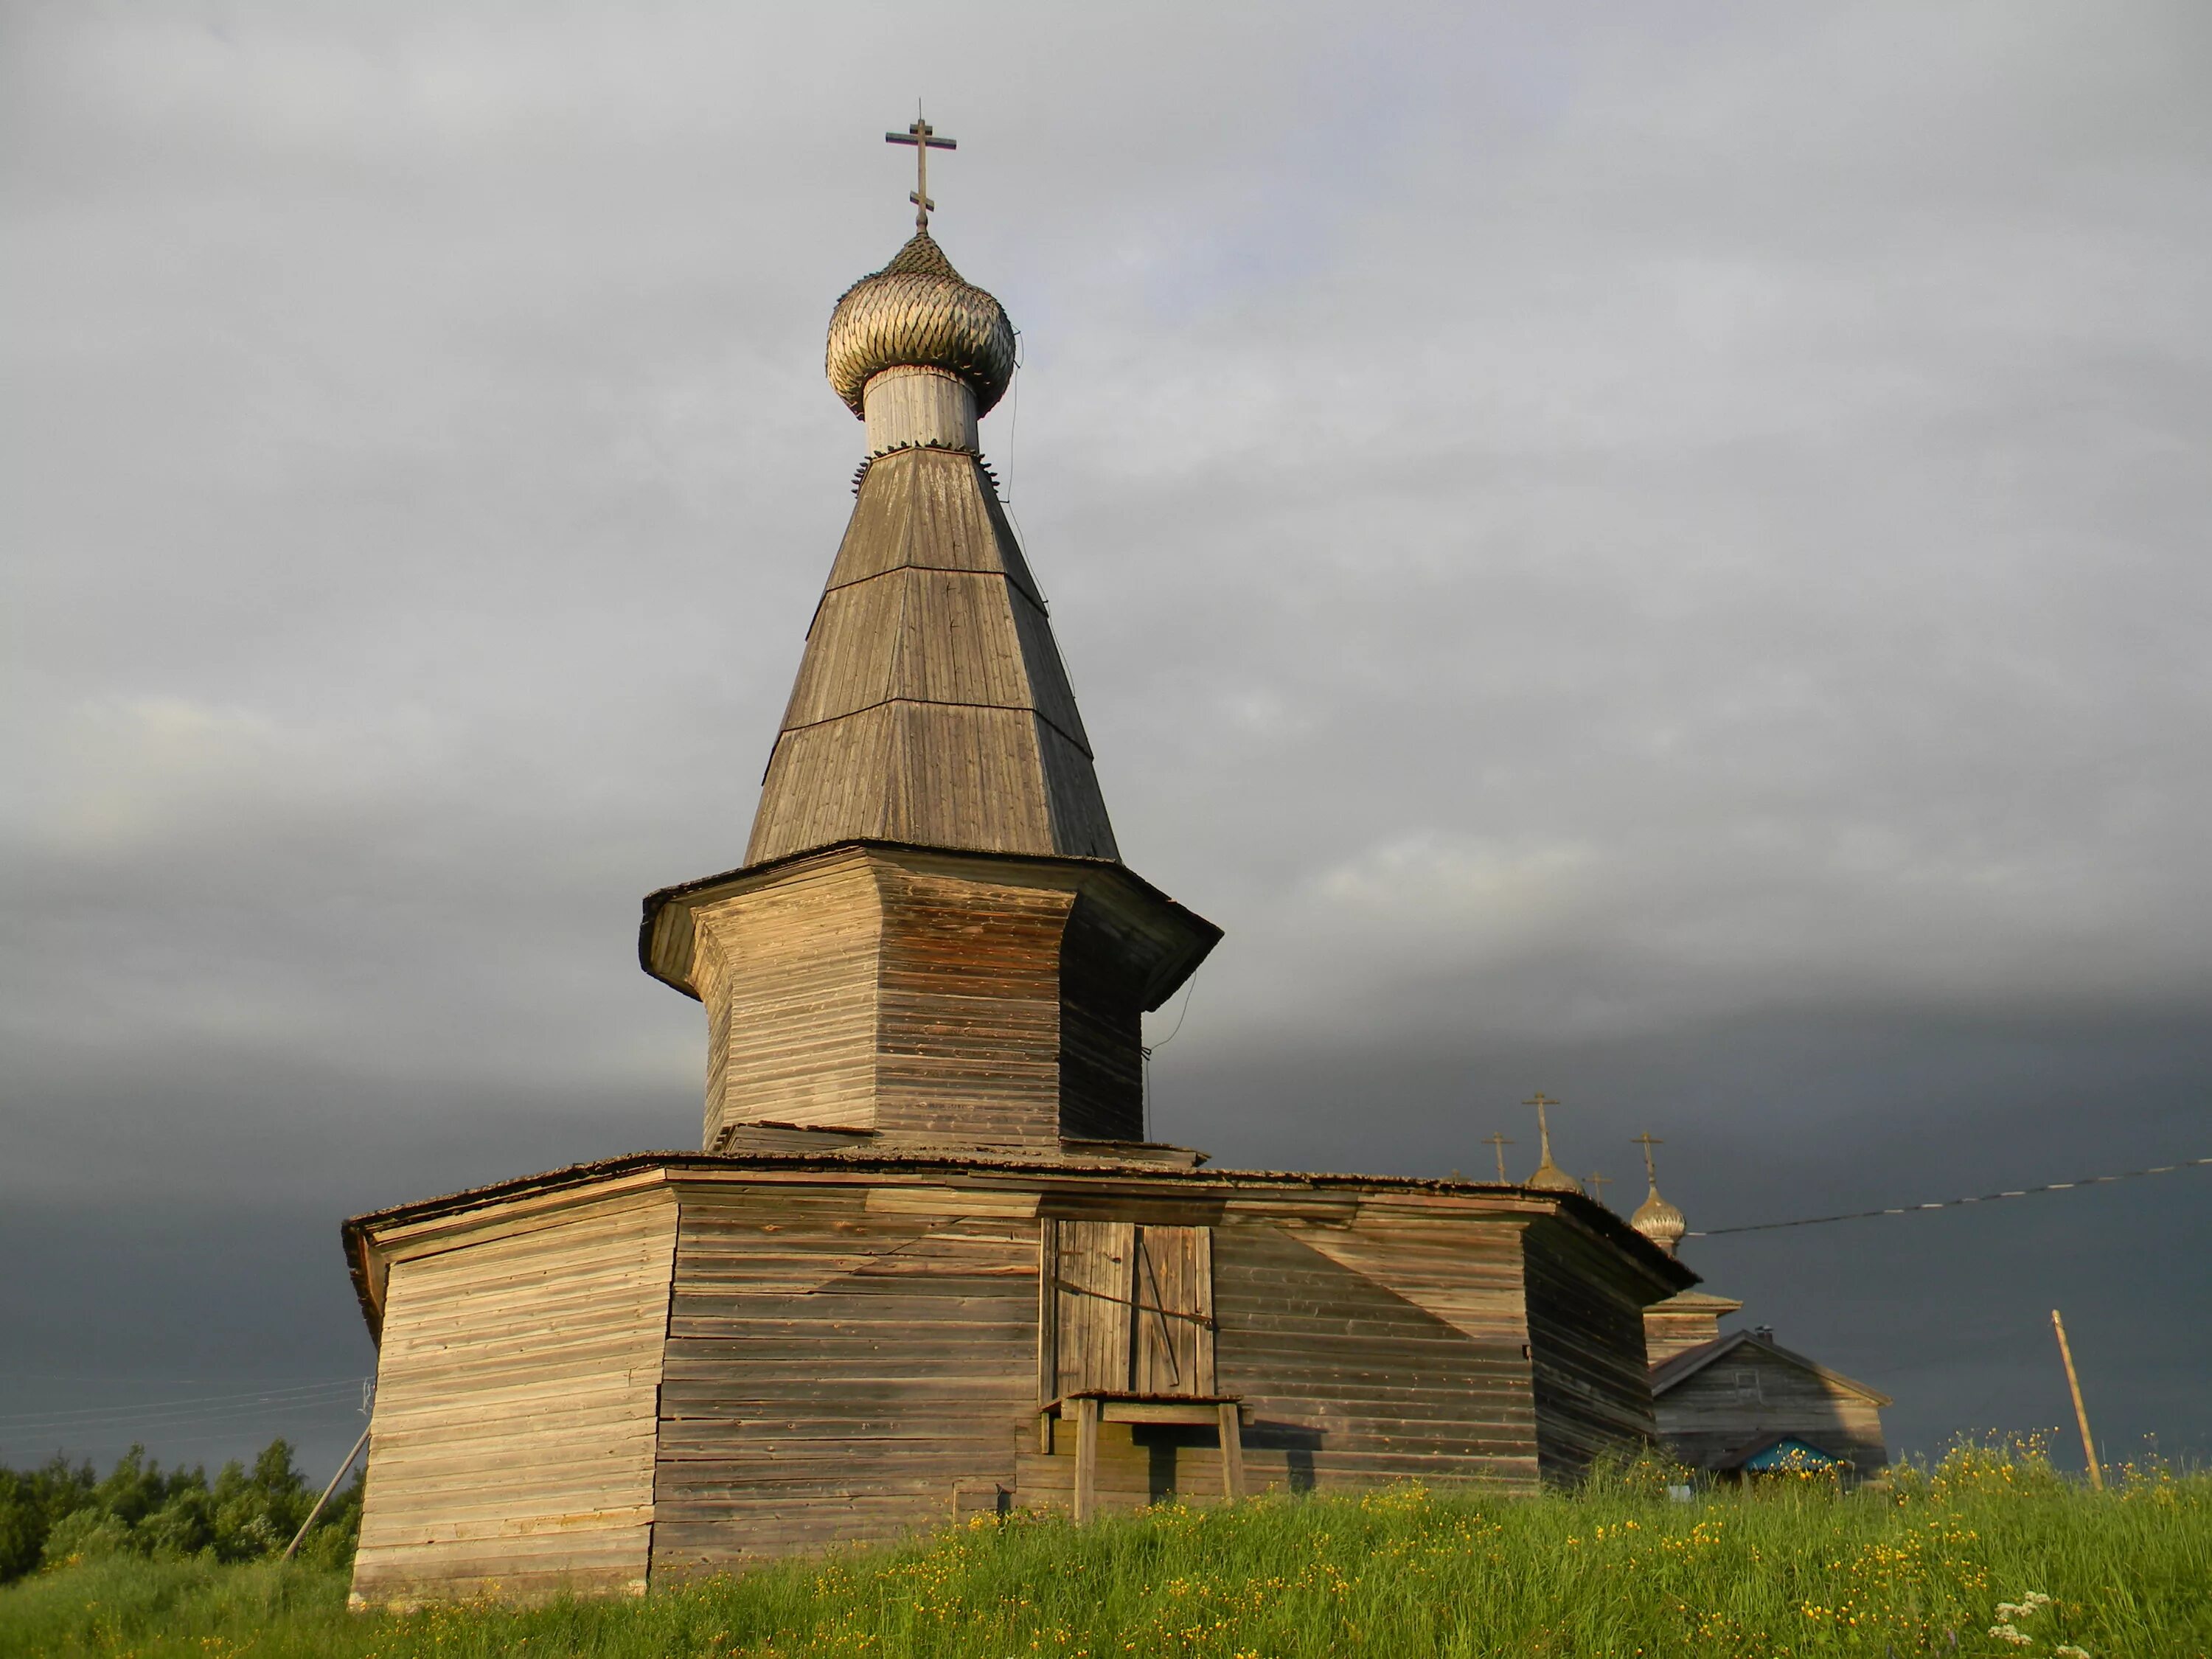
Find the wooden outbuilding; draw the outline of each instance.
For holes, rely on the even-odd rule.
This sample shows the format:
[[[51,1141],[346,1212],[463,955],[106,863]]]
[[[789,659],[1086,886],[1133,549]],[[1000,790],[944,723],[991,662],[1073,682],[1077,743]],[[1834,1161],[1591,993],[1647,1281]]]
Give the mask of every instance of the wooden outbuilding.
[[[1766,1327],[1723,1334],[1718,1322],[1742,1310],[1741,1301],[1689,1288],[1645,1309],[1644,1323],[1657,1433],[1667,1452],[1683,1463],[1718,1475],[1832,1468],[1848,1480],[1865,1480],[1888,1462],[1879,1411],[1893,1402],[1888,1396],[1776,1343]],[[1686,1231],[1686,1219],[1658,1190],[1650,1148],[1659,1143],[1648,1134],[1641,1138],[1651,1185],[1648,1197],[1630,1223],[1671,1257]]]
[[[1669,1255],[1581,1193],[1515,1185],[1207,1169],[1202,1155],[1146,1139],[1140,1019],[1188,979],[1220,933],[1122,865],[1043,602],[978,453],[975,427],[1012,374],[1012,331],[995,299],[961,280],[924,228],[888,266],[848,291],[831,321],[829,375],[867,428],[870,451],[768,771],[744,866],[647,898],[639,946],[646,971],[702,1003],[708,1047],[702,1152],[643,1153],[381,1211],[346,1223],[344,1243],[380,1359],[354,1599],[387,1606],[485,1594],[617,1591],[1012,1506],[1074,1510],[1422,1480],[1530,1492],[1654,1435],[1644,1310],[1695,1282]]]
[[[1723,1474],[1740,1474],[1788,1441],[1796,1443],[1796,1468],[1825,1458],[1851,1479],[1864,1479],[1888,1463],[1880,1413],[1891,1398],[1779,1344],[1764,1331],[1738,1330],[1675,1353],[1653,1368],[1651,1386],[1660,1438],[1674,1457],[1692,1467]]]

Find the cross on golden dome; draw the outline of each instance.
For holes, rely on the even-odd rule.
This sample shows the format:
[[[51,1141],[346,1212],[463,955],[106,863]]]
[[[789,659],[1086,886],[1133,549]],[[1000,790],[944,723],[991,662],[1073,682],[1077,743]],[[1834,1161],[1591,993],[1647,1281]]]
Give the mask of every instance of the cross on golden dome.
[[[1650,1185],[1647,1199],[1630,1218],[1630,1224],[1671,1256],[1686,1231],[1686,1221],[1680,1210],[1662,1196],[1656,1186],[1656,1164],[1652,1149],[1664,1142],[1646,1132],[1632,1139],[1643,1152]]]
[[[1525,1185],[1537,1190],[1583,1193],[1583,1185],[1553,1162],[1549,1136],[1547,1111],[1549,1108],[1561,1103],[1540,1091],[1522,1104],[1534,1107],[1537,1112],[1540,1133],[1540,1165]]]

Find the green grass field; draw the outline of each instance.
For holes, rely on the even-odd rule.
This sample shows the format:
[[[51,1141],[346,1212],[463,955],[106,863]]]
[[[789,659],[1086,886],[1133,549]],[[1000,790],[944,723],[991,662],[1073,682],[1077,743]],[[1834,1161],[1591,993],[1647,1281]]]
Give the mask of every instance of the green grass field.
[[[2137,1472],[2100,1497],[2060,1480],[2039,1458],[1957,1453],[1934,1472],[1901,1472],[1888,1490],[1846,1494],[1796,1482],[1670,1502],[1656,1474],[1602,1480],[1572,1495],[1529,1499],[1445,1498],[1405,1487],[1357,1499],[1267,1499],[1231,1510],[1161,1509],[1078,1530],[1060,1521],[1020,1517],[658,1593],[642,1601],[560,1603],[522,1611],[476,1605],[397,1616],[346,1613],[343,1575],[326,1569],[123,1556],[48,1570],[0,1592],[0,1653],[50,1655],[465,1659],[466,1656],[929,1656],[935,1659],[1044,1656],[1575,1655],[2000,1655],[2212,1659],[2212,1476]]]

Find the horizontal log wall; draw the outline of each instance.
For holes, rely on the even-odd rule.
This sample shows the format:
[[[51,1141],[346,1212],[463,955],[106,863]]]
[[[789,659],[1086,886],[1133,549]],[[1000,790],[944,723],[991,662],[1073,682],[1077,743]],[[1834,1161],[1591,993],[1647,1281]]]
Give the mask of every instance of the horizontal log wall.
[[[1711,1467],[1772,1435],[1794,1434],[1832,1455],[1848,1458],[1863,1474],[1881,1468],[1887,1461],[1878,1407],[1863,1395],[1835,1384],[1820,1375],[1746,1343],[1659,1395],[1656,1408],[1659,1433],[1673,1454],[1692,1466]]]
[[[1617,1249],[1556,1218],[1529,1226],[1523,1237],[1534,1402],[1539,1425],[1538,1453],[1545,1480],[1571,1483],[1601,1456],[1632,1456],[1652,1443],[1656,1431],[1644,1344],[1643,1298],[1650,1294]]]
[[[872,872],[864,860],[854,858],[808,863],[775,884],[755,888],[702,909],[696,917],[696,955],[692,967],[710,1025],[705,1144],[710,1150],[727,1124],[764,1121],[858,1129],[876,1128],[879,969],[883,926],[882,905]]]
[[[883,859],[875,865],[884,912],[877,1125],[884,1132],[971,1143],[1027,1145],[1056,1151],[1060,1136],[1060,947],[1075,894],[1064,888],[981,879],[974,873],[912,868]]]
[[[1673,1309],[1668,1303],[1659,1303],[1646,1310],[1644,1317],[1647,1358],[1654,1367],[1680,1353],[1717,1339],[1719,1314],[1703,1305],[1686,1310]]]
[[[1146,1138],[1143,1099],[1141,1001],[1127,963],[1140,956],[1118,916],[1094,897],[1078,899],[1062,940],[1060,963],[1060,1133],[1071,1139],[1141,1140]]]
[[[388,1279],[364,1514],[352,1585],[356,1603],[400,1606],[486,1594],[529,1601],[566,1589],[586,1594],[644,1590],[652,1535],[653,1448],[677,1212],[672,1196],[663,1190],[526,1218],[489,1214],[481,1225],[392,1261]]]
[[[1202,1506],[1224,1500],[1224,1487],[1216,1431],[1204,1428],[1107,1423],[1100,1425],[1096,1492],[1100,1510],[1127,1510],[1169,1501]],[[1014,1497],[1022,1507],[1073,1511],[1077,1435],[1073,1419],[1054,1426],[1048,1452],[1036,1436],[1025,1439],[1018,1463],[1018,1486]]]
[[[908,1528],[941,1522],[1016,1484],[1017,1438],[1033,1420],[1038,1250],[1034,1197],[1018,1194],[957,1206],[909,1189],[716,1188],[686,1190],[663,1389],[655,1505],[654,1572],[679,1577],[838,1542],[891,1539]]]
[[[1509,1221],[1423,1228],[1386,1218],[1363,1218],[1349,1227],[1272,1224],[1231,1215],[1213,1233],[1215,1366],[1218,1391],[1245,1399],[1245,1457],[1250,1490],[1356,1487],[1412,1478],[1437,1485],[1479,1480],[1530,1490],[1535,1482],[1535,1437],[1521,1319],[1519,1226]],[[1209,1469],[1195,1475],[1199,1486],[1218,1476]]]

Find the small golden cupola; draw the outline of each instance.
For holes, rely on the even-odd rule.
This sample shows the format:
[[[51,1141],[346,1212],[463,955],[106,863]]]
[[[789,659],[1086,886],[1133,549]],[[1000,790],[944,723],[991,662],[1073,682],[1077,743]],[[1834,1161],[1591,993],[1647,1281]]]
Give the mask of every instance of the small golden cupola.
[[[1630,1218],[1631,1225],[1669,1256],[1674,1255],[1680,1243],[1686,1232],[1686,1219],[1680,1210],[1662,1196],[1656,1185],[1656,1165],[1652,1148],[1663,1142],[1646,1133],[1636,1139],[1643,1150],[1650,1186],[1647,1198]]]
[[[1549,1106],[1561,1103],[1539,1091],[1526,1104],[1534,1107],[1538,1115],[1540,1155],[1539,1166],[1525,1184],[1529,1188],[1540,1191],[1583,1194],[1583,1184],[1554,1163],[1549,1136],[1547,1110]]]

